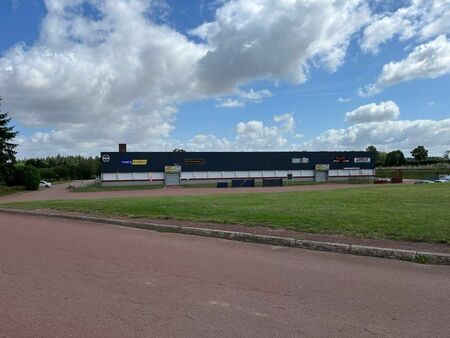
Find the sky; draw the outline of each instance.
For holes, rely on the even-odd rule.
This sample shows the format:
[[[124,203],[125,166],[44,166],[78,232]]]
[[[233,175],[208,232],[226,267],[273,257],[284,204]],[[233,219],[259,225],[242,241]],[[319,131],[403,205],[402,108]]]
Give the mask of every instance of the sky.
[[[190,151],[224,151],[361,150],[372,144],[384,151],[400,149],[408,155],[418,145],[425,145],[431,155],[440,155],[450,147],[450,0],[345,0],[0,0],[0,96],[3,100],[1,110],[9,113],[18,133],[18,158],[54,155],[97,155],[102,151],[117,150],[117,143],[128,143],[128,151],[169,151],[178,147]]]

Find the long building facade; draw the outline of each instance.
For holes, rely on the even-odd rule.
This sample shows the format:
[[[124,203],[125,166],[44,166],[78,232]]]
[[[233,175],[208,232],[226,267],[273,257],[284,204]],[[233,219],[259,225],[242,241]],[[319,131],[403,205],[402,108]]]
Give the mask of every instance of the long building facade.
[[[101,152],[101,179],[102,185],[164,184],[169,185],[202,183],[209,182],[226,182],[237,179],[251,179],[260,180],[272,178],[282,179],[288,181],[314,181],[318,182],[352,180],[369,180],[375,176],[375,159],[373,153],[360,151],[335,152],[194,152]]]

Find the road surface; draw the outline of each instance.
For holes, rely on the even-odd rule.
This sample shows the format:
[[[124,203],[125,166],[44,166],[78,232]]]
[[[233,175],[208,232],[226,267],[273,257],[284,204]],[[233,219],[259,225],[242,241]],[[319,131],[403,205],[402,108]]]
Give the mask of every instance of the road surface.
[[[446,266],[431,266],[391,260],[319,252],[175,234],[169,234],[84,222],[0,214],[0,337],[328,337],[448,337],[450,330],[450,268]]]

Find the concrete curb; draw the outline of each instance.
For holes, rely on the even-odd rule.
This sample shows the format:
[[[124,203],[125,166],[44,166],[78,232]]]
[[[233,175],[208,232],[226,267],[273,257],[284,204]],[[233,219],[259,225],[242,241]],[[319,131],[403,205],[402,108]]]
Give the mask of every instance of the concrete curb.
[[[324,242],[281,237],[260,235],[248,233],[211,229],[197,228],[132,221],[89,216],[73,215],[12,209],[0,208],[0,212],[4,213],[35,216],[39,216],[75,220],[131,227],[162,232],[178,233],[190,235],[219,238],[223,239],[280,246],[299,248],[311,250],[331,252],[383,258],[402,260],[427,264],[450,265],[450,254],[414,251],[347,244]]]

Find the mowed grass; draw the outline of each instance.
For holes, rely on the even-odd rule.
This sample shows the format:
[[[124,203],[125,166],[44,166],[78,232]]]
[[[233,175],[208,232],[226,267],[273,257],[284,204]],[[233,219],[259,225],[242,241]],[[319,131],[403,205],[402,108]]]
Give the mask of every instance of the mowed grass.
[[[251,226],[260,225],[293,229],[306,232],[336,234],[368,238],[434,242],[450,244],[450,184],[440,184],[397,186],[377,186],[351,189],[295,192],[198,196],[179,196],[144,198],[129,198],[94,200],[43,201],[6,204],[1,206],[32,209],[44,208],[91,213],[110,216],[115,215],[134,217],[141,217],[242,224]]]

